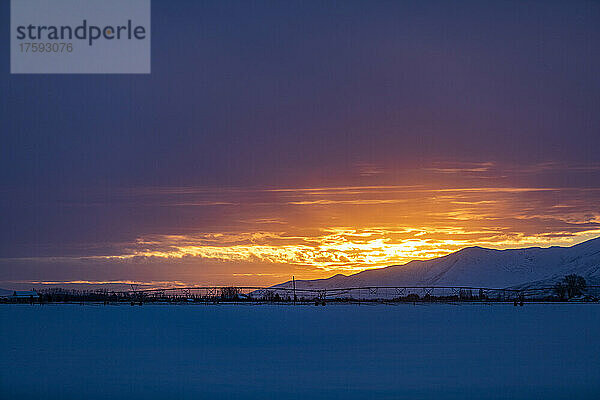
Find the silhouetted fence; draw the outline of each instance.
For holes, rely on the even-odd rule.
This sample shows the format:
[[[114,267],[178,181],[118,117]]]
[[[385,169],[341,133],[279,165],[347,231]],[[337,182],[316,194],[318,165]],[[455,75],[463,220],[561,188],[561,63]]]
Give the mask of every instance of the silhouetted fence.
[[[143,304],[144,303],[198,303],[237,302],[262,303],[291,303],[314,302],[319,305],[328,302],[473,302],[479,301],[496,302],[532,301],[562,301],[554,292],[555,287],[516,288],[496,288],[461,286],[376,286],[333,288],[260,287],[256,286],[195,286],[189,287],[149,288],[140,289],[133,287],[128,290],[115,291],[111,290],[70,290],[55,288],[39,290],[39,298],[34,302],[90,302]],[[600,286],[588,285],[583,295],[576,299],[582,301],[597,301],[600,297]]]

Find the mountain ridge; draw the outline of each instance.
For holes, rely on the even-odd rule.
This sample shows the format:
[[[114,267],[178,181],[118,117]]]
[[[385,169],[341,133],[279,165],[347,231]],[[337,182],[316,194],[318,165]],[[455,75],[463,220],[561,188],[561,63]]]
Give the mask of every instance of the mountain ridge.
[[[426,260],[413,260],[408,263],[361,271],[350,275],[337,274],[327,278],[311,280],[296,280],[296,287],[300,289],[320,289],[368,286],[471,286],[500,288],[529,287],[537,285],[551,285],[566,275],[573,273],[583,276],[591,284],[600,284],[600,236],[572,246],[533,247],[513,249],[492,249],[479,246],[466,247],[448,255]],[[288,281],[272,287],[291,287],[292,282]]]

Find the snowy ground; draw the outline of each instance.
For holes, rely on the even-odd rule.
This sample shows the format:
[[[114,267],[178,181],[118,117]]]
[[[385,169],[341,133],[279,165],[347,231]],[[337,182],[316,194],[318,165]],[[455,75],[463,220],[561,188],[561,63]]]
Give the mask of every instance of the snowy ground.
[[[330,305],[326,306],[186,305],[103,306],[87,305],[0,305],[0,398],[41,399],[198,399],[202,398],[271,399],[466,399],[567,399],[600,398],[600,306],[591,304],[527,305],[515,308],[511,305],[434,305]]]

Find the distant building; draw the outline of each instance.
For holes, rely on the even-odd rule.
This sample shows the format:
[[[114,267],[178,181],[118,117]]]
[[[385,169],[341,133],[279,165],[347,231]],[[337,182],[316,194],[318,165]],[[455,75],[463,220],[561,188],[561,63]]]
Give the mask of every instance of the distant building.
[[[39,294],[35,291],[12,291],[14,292],[10,295],[6,297],[8,297],[8,299],[17,300],[23,300],[32,299],[36,300],[39,299]]]

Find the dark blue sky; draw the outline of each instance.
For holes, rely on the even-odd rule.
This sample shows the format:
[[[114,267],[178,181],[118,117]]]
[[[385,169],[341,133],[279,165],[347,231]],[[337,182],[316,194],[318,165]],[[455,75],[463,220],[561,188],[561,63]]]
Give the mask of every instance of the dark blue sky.
[[[248,213],[244,204],[270,203],[269,216],[278,216],[280,198],[264,192],[251,199],[235,190],[254,188],[292,188],[334,186],[423,184],[432,186],[524,186],[598,188],[600,164],[600,6],[597,2],[503,1],[342,1],[152,1],[152,73],[148,75],[9,75],[9,1],[0,5],[0,96],[0,241],[0,258],[118,254],[124,245],[146,235],[188,232],[237,232]],[[229,193],[202,201],[243,204],[223,211],[219,205],[192,208],[167,206],[156,194],[162,188],[191,188]],[[588,207],[595,195],[568,197],[587,206],[584,212],[594,222],[595,212]],[[1,280],[17,276],[13,267],[2,267]],[[168,198],[186,201],[181,192]],[[414,171],[438,171],[425,177]],[[144,195],[138,193],[145,188],[154,188]],[[35,271],[37,261],[27,265]]]

